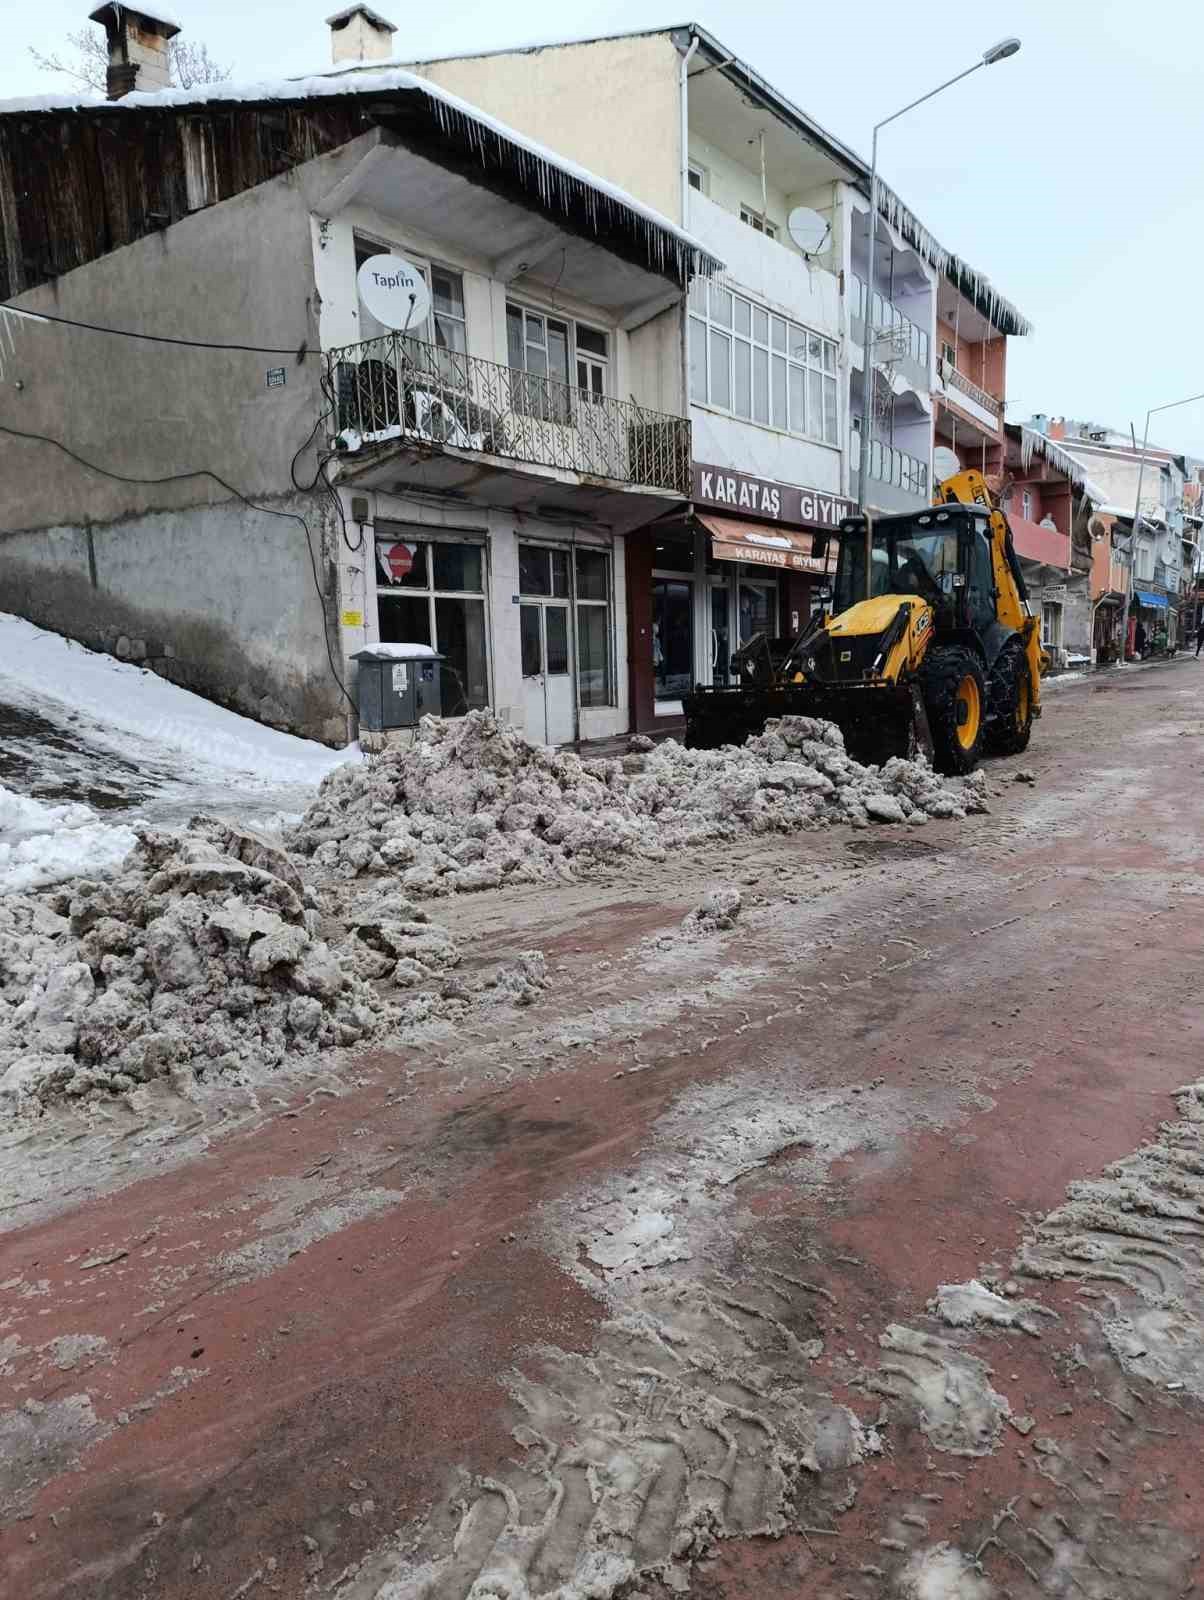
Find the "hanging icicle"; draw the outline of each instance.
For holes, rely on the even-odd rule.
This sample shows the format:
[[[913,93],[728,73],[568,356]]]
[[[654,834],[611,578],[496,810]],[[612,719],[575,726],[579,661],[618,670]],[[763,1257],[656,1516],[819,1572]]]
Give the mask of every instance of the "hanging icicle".
[[[1021,468],[1027,473],[1035,456],[1039,456],[1068,478],[1073,485],[1083,491],[1098,504],[1105,503],[1104,493],[1093,484],[1082,463],[1058,443],[1042,433],[1022,425],[1020,431]]]
[[[622,191],[541,147],[534,149],[509,130],[495,124],[483,113],[470,114],[424,81],[421,90],[433,110],[441,130],[473,154],[485,169],[508,169],[548,207],[566,215],[583,211],[595,234],[602,236],[625,227],[635,232],[651,263],[684,284],[692,276],[713,276],[723,265],[668,221],[652,213]]]
[[[1015,306],[999,293],[985,276],[945,249],[893,192],[879,180],[880,211],[889,224],[913,246],[921,257],[952,282],[1001,333],[1023,337],[1033,331],[1032,325]]]

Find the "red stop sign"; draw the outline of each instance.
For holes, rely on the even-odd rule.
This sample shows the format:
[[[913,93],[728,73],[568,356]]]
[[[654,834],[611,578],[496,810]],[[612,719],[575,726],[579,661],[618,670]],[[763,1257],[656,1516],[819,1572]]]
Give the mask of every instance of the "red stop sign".
[[[386,552],[386,559],[390,573],[395,581],[400,581],[410,572],[413,566],[413,553],[407,545],[399,542],[392,545]]]

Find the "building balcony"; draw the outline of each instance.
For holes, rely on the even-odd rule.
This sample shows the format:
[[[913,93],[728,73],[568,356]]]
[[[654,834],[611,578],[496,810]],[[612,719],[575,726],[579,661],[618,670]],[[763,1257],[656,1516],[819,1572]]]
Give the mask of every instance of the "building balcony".
[[[931,382],[929,361],[930,345],[928,333],[877,291],[874,296],[873,327],[875,342],[873,357],[875,365],[889,364],[906,378],[907,382],[917,391],[928,392]],[[861,365],[869,286],[855,271],[851,276],[850,305],[850,326],[854,365]]]
[[[619,529],[638,526],[669,502],[690,498],[691,436],[689,420],[394,333],[327,352],[326,373],[340,477],[372,488],[421,484],[427,491],[456,494],[476,502],[531,510],[540,507],[582,512]]]
[[[941,356],[936,361],[937,378],[937,392],[964,413],[996,434],[1002,430],[1003,406],[1001,401],[967,378]]]
[[[1170,565],[1160,560],[1155,560],[1153,584],[1155,588],[1161,589],[1172,595],[1178,594],[1182,580],[1182,568],[1176,565]]]
[[[930,504],[928,463],[890,446],[875,437],[871,445],[866,500],[875,510],[887,512],[903,512],[923,508]],[[850,434],[850,482],[856,487],[860,460],[860,435],[855,431]]]
[[[1007,517],[1017,555],[1024,561],[1065,571],[1072,570],[1071,538],[1055,529],[1045,527],[1008,510]]]

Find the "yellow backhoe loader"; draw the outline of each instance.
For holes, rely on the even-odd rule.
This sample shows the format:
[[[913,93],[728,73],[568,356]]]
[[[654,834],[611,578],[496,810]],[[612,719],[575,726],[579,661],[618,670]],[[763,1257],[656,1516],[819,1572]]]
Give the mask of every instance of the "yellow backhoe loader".
[[[1011,754],[1025,750],[1040,707],[1040,673],[1046,664],[1007,521],[979,472],[967,470],[943,481],[930,508],[902,515],[857,517],[841,523],[832,609],[818,612],[796,638],[781,642],[760,634],[731,657],[740,682],[734,687],[697,687],[685,697],[686,745],[700,749],[741,742],[773,717],[792,714],[824,717],[840,726],[852,757],[876,765],[894,755],[928,754],[938,770],[955,775],[971,771],[982,753]]]

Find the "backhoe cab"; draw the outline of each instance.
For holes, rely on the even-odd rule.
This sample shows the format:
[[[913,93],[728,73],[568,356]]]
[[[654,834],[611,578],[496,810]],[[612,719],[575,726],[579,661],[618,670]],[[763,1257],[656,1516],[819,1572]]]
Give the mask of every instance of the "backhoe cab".
[[[822,610],[792,642],[754,639],[732,658],[742,680],[736,689],[696,689],[686,697],[687,745],[706,747],[741,741],[775,715],[820,715],[840,725],[851,756],[867,764],[924,751],[940,772],[970,772],[983,752],[1009,755],[1027,747],[1034,717],[1040,714],[1040,673],[1044,659],[1006,519],[994,504],[981,474],[968,471],[944,482],[933,507],[905,515],[848,519],[841,524],[832,613]]]

